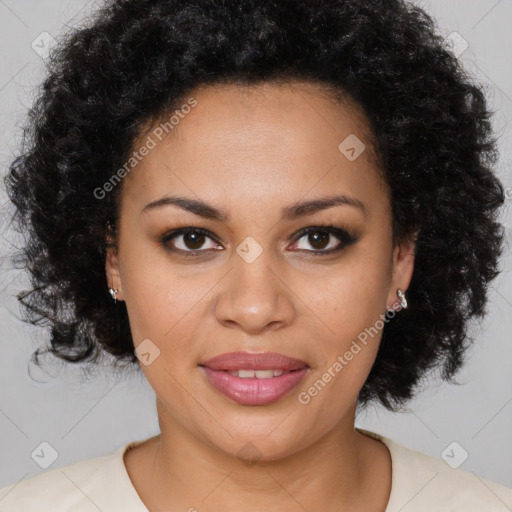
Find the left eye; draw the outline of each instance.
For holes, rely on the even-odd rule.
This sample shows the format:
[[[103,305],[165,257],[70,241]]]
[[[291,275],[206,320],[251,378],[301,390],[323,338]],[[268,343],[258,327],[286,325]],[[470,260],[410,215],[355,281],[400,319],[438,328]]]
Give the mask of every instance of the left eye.
[[[299,237],[295,243],[294,241],[294,249],[304,250],[315,253],[328,253],[335,252],[342,249],[345,246],[355,242],[355,237],[354,237],[344,230],[332,227],[320,227],[311,227],[301,232]],[[299,242],[304,238],[307,244],[314,248],[311,250],[306,247],[301,246]],[[333,243],[333,239],[337,239],[337,243]]]

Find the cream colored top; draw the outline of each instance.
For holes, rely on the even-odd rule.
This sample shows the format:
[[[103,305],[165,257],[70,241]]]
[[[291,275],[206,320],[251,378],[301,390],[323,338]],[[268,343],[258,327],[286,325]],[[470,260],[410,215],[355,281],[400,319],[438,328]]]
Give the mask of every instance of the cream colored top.
[[[0,489],[0,512],[148,512],[132,484],[124,463],[123,456],[126,450],[145,441],[141,440],[125,444],[112,453],[47,471],[33,477]],[[453,469],[446,462],[407,448],[387,438],[365,430],[357,429],[363,433],[380,440],[389,448],[392,461],[392,487],[386,512],[512,512],[512,489],[503,486],[477,476],[471,472],[460,469]],[[451,457],[455,452],[448,452]]]

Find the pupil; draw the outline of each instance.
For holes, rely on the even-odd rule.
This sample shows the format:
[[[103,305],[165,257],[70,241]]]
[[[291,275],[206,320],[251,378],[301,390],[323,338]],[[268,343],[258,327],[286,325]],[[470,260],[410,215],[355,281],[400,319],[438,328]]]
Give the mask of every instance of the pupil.
[[[196,233],[186,233],[184,239],[186,244],[188,248],[193,249],[197,249],[201,247],[203,245],[204,241],[204,235]]]
[[[328,236],[330,236],[325,232],[315,232],[315,233],[309,235],[311,245],[317,249],[323,249],[327,244],[321,242],[325,242],[328,240]],[[318,243],[320,243],[320,246],[318,247]]]

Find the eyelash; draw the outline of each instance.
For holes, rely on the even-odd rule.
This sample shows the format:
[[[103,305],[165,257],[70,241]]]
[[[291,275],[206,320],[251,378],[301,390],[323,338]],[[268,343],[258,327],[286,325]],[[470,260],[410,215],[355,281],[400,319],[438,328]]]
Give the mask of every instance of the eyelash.
[[[295,235],[293,245],[306,235],[319,232],[333,235],[340,240],[339,246],[329,250],[306,250],[306,252],[319,256],[335,253],[340,251],[358,241],[358,237],[353,233],[345,229],[335,227],[331,224],[327,225],[312,226],[304,229]],[[167,233],[160,239],[160,243],[168,252],[181,254],[186,257],[197,257],[209,250],[192,250],[184,251],[180,249],[172,248],[167,244],[172,240],[178,236],[191,233],[195,233],[206,236],[218,244],[219,242],[213,237],[209,231],[201,228],[195,228],[190,227],[186,228],[180,228]]]

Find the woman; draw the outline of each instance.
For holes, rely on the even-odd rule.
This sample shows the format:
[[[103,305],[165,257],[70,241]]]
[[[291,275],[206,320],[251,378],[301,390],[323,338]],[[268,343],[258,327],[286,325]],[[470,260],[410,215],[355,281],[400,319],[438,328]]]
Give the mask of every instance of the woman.
[[[120,447],[115,453],[60,468],[19,483],[0,503],[4,510],[101,511],[225,510],[496,511],[512,507],[512,490],[353,426],[357,409],[375,401],[394,411],[412,397],[420,378],[437,365],[449,380],[460,366],[469,341],[465,329],[470,318],[484,315],[488,284],[496,277],[504,230],[496,220],[504,198],[503,186],[493,173],[496,149],[484,95],[467,77],[422,10],[398,0],[323,1],[117,0],[108,3],[88,26],[72,33],[54,54],[42,94],[33,109],[24,152],[13,162],[6,183],[21,228],[30,233],[24,253],[34,288],[20,297],[29,321],[46,320],[52,331],[50,351],[67,362],[94,361],[104,352],[139,365],[156,393],[160,435]]]

